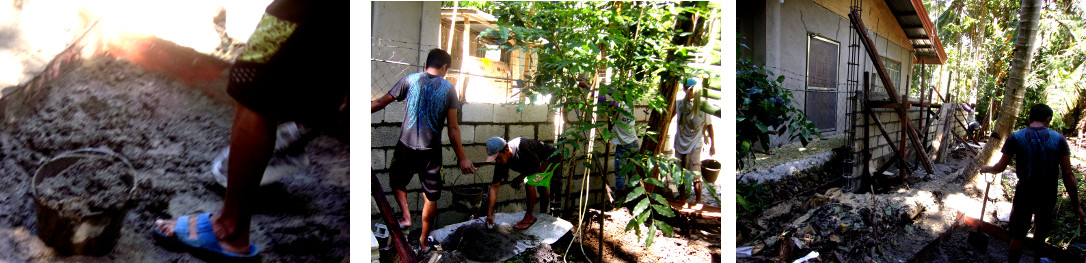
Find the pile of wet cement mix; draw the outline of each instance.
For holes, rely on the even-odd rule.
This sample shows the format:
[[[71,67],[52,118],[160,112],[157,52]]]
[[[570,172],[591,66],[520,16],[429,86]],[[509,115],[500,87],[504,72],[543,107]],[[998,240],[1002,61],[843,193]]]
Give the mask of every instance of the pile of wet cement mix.
[[[506,229],[506,225],[496,226],[492,229],[489,229],[482,223],[468,224],[460,227],[447,237],[442,245],[443,249],[448,250],[456,250],[463,254],[466,258],[471,260],[489,262],[505,260],[517,254],[515,250],[516,243],[521,240],[530,239],[531,237],[514,230]]]
[[[210,171],[212,160],[228,145],[234,102],[213,99],[206,92],[220,92],[225,95],[225,90],[199,90],[161,73],[153,72],[127,61],[101,55],[71,63],[70,67],[44,73],[54,76],[38,89],[20,89],[3,97],[0,122],[0,182],[0,229],[0,261],[24,262],[43,261],[65,261],[37,238],[31,182],[32,172],[52,157],[63,152],[90,147],[109,149],[129,159],[137,177],[136,194],[131,196],[132,207],[125,219],[116,248],[102,260],[125,262],[187,262],[197,260],[188,253],[168,250],[154,244],[149,231],[155,220],[218,211],[222,204],[223,188],[216,184]],[[264,260],[272,262],[337,262],[346,257],[349,243],[349,153],[345,142],[321,135],[304,148],[311,161],[309,165],[260,190],[252,221],[251,240],[261,248]]]
[[[38,198],[45,206],[56,210],[63,216],[69,218],[77,218],[103,211],[115,211],[123,208],[128,198],[127,190],[131,189],[120,179],[130,172],[122,162],[112,162],[99,158],[90,158],[78,161],[56,175],[45,178],[37,185]]]

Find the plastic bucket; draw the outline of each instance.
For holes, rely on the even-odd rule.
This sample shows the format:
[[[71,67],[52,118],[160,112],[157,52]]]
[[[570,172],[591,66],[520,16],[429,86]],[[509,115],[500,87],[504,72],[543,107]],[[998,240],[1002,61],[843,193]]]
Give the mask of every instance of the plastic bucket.
[[[481,208],[484,195],[484,188],[480,187],[464,187],[460,188],[455,188],[450,191],[453,193],[453,207],[455,211],[472,214],[476,212]]]
[[[128,202],[135,189],[135,182],[134,169],[127,159],[109,150],[88,148],[64,153],[55,157],[37,169],[33,177],[31,190],[34,197],[37,219],[38,236],[47,244],[63,255],[75,254],[100,256],[110,253],[116,245],[128,208]],[[122,162],[127,168],[127,173],[118,175],[117,179],[122,181],[129,189],[124,199],[125,204],[118,209],[95,211],[90,212],[78,217],[64,214],[59,210],[46,204],[41,197],[38,191],[39,184],[46,178],[56,176],[77,162],[91,158],[103,159],[110,162]]]
[[[701,167],[701,173],[705,181],[709,183],[715,183],[718,176],[721,165],[719,162],[713,159],[706,159],[702,160]]]

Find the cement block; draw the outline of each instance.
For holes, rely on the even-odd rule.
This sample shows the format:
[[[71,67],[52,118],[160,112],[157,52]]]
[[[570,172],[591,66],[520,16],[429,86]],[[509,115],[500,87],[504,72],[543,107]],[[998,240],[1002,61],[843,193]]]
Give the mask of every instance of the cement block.
[[[459,125],[460,131],[460,140],[462,145],[468,144],[474,142],[474,126],[470,125]],[[448,134],[450,130],[446,128],[442,130],[441,139],[443,145],[452,145]]]
[[[393,126],[383,126],[372,129],[372,133],[371,142],[371,147],[391,147],[396,145],[399,140],[400,132],[400,128]]]
[[[376,149],[371,149],[371,168],[374,170],[382,170],[387,168],[387,162],[385,158],[384,150]]]
[[[471,125],[460,125],[461,137],[461,143],[465,145],[467,144],[476,143],[474,136],[475,132],[475,126]]]
[[[383,122],[384,120],[384,115],[385,115],[384,111],[379,111],[377,112],[371,113],[371,124],[378,124]]]
[[[507,213],[511,213],[520,212],[526,210],[526,204],[523,202],[517,202],[513,203],[509,203],[501,206],[497,208],[495,208],[496,212]]]
[[[507,184],[500,186],[498,193],[498,197],[497,201],[500,202],[514,200],[520,200],[525,199],[525,191],[526,187],[523,186],[519,189],[515,189]]]
[[[387,173],[377,173],[376,176],[380,182],[382,188],[385,193],[391,193],[392,190],[391,190],[389,178],[389,174]]]
[[[438,209],[441,209],[450,207],[452,202],[453,196],[452,198],[452,193],[448,191],[444,191],[438,200],[436,200]],[[419,217],[421,218],[421,214]]]
[[[463,113],[461,121],[464,122],[494,122],[494,104],[480,103],[466,103],[462,105],[461,109]]]
[[[517,123],[521,122],[522,117],[520,112],[517,112],[515,105],[509,105],[501,104],[495,106],[494,109],[493,121],[497,123]]]
[[[529,138],[536,139],[535,129],[535,125],[510,125],[509,128],[509,138],[524,137]]]
[[[510,138],[506,138],[505,131],[505,126],[499,125],[476,125],[474,132],[475,142],[484,143],[491,137],[501,137],[507,140]]]
[[[485,145],[474,145],[465,147],[465,153],[467,157],[470,161],[474,163],[478,163],[485,162],[487,158],[486,150]]]
[[[557,127],[553,124],[543,124],[537,126],[537,133],[538,139],[544,141],[554,140],[556,136],[555,127]]]
[[[385,122],[394,123],[402,123],[405,116],[406,102],[393,102],[389,104],[382,110],[385,114],[384,118]]]
[[[456,186],[465,184],[470,183],[472,179],[471,176],[473,175],[463,174],[461,173],[458,167],[449,167],[445,168],[441,168],[444,175],[444,187],[447,189]]]
[[[548,118],[551,112],[548,105],[525,105],[522,109],[522,118],[523,122],[536,123],[548,122],[553,119]]]
[[[376,216],[380,214],[380,211],[377,204],[376,199],[372,198],[368,198],[372,201],[369,203],[371,203],[370,207],[371,217],[372,217]]]
[[[479,167],[478,165],[474,175],[477,178],[472,178],[473,184],[476,180],[480,183],[488,184],[492,182],[494,174],[494,165],[486,165]]]
[[[385,151],[385,159],[388,164],[389,164],[388,167],[391,167],[391,162],[393,161],[395,154],[394,156],[395,151],[394,149],[390,149]]]
[[[453,165],[457,165],[457,159],[455,153],[454,148],[450,146],[444,146],[446,147],[442,147],[442,165],[446,166]]]
[[[633,110],[633,112],[635,117],[635,121],[640,122],[644,122],[648,120],[650,115],[650,112],[647,107],[638,107]]]
[[[406,187],[406,190],[409,191],[421,189],[421,184],[419,179],[417,175],[401,175],[404,176],[411,176],[411,178],[409,182]]]

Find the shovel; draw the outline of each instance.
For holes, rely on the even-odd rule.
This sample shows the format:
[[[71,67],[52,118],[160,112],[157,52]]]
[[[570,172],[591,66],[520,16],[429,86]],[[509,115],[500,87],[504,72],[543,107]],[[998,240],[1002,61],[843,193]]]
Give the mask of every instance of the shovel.
[[[994,181],[995,174],[989,173],[985,176],[986,184],[987,182],[984,197],[982,201],[982,207],[981,216],[977,218],[980,221],[976,230],[970,234],[968,238],[968,242],[977,250],[983,253],[987,253],[988,245],[990,237],[985,233],[983,233],[979,230],[984,222],[984,215],[989,191],[991,183]]]

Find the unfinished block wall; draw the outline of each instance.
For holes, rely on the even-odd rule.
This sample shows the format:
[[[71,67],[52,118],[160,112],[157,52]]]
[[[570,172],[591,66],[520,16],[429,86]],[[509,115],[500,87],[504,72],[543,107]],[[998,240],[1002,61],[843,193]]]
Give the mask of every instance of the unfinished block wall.
[[[485,142],[491,137],[498,136],[507,140],[516,137],[525,137],[537,139],[553,145],[560,132],[556,132],[556,119],[558,114],[547,105],[525,105],[519,113],[514,105],[479,103],[463,103],[459,113],[459,122],[465,154],[478,168],[475,174],[461,174],[458,167],[458,160],[447,135],[448,129],[444,129],[441,138],[443,144],[442,155],[442,164],[445,182],[443,192],[438,202],[438,213],[437,224],[442,225],[464,221],[468,215],[454,210],[452,189],[463,187],[488,187],[494,175],[494,164],[486,162]],[[388,184],[390,173],[389,167],[400,133],[400,127],[405,114],[403,102],[393,102],[381,111],[371,114],[371,170],[380,181],[393,210],[400,211]],[[517,212],[525,210],[526,206],[524,188],[517,190],[507,185],[501,185],[495,207],[496,212]],[[419,222],[423,202],[421,186],[417,176],[413,176],[407,187],[407,201],[414,221]],[[578,196],[585,169],[581,167],[575,167],[572,198]],[[598,199],[602,189],[598,175],[590,180],[593,195],[588,200],[593,203]],[[646,122],[648,115],[644,107],[637,107],[635,113],[637,122]],[[371,217],[377,220],[380,216],[377,206],[371,206]],[[613,168],[613,158],[607,158],[609,170]],[[519,174],[514,171],[510,171],[510,178]],[[615,146],[609,145],[612,155]],[[613,184],[613,178],[609,177],[607,181]]]

